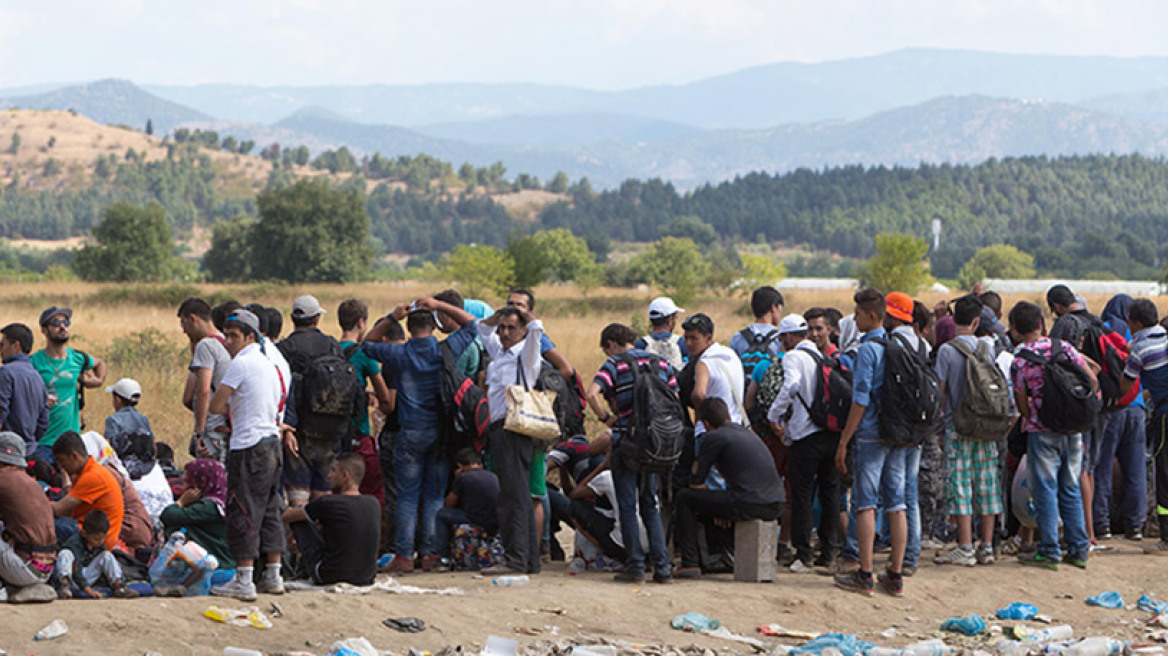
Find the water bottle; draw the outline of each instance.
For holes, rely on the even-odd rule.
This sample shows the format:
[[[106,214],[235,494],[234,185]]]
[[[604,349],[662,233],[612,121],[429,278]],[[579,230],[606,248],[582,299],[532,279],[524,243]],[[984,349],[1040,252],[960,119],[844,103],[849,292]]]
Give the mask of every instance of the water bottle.
[[[156,585],[176,585],[177,581],[169,580],[172,578],[167,571],[175,554],[179,552],[186,541],[186,528],[171,534],[166,543],[160,550],[148,570],[151,581]]]
[[[1035,631],[1029,632],[1026,639],[1043,643],[1068,640],[1072,638],[1074,634],[1074,630],[1072,626],[1068,625],[1060,625]]]
[[[905,650],[889,647],[874,647],[864,652],[866,656],[914,656]]]
[[[264,656],[262,651],[245,648],[230,646],[224,648],[222,655],[225,656]]]
[[[34,637],[35,641],[53,640],[68,632],[68,626],[62,619],[56,619],[36,633]]]
[[[1066,652],[1067,656],[1118,656],[1124,653],[1125,647],[1125,642],[1107,637],[1091,637],[1083,640],[1069,647]]]
[[[1028,642],[1023,642],[1011,640],[1004,640],[998,644],[998,652],[1003,656],[1028,656],[1031,648],[1035,645]]]
[[[910,644],[903,649],[911,656],[954,656],[959,652],[957,648],[946,644],[942,641],[937,639],[933,639]]]
[[[511,587],[524,586],[529,583],[529,577],[525,575],[520,575],[518,576],[506,576],[498,577],[493,579],[493,584],[502,587]]]

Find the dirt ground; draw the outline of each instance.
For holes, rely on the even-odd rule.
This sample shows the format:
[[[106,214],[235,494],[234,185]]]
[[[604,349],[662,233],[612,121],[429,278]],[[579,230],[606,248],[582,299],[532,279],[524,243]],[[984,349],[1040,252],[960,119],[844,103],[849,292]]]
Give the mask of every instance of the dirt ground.
[[[445,646],[462,645],[465,653],[477,653],[489,635],[517,638],[522,645],[580,634],[598,635],[639,644],[703,645],[723,653],[754,653],[750,646],[670,629],[670,618],[693,610],[720,619],[731,632],[758,637],[757,626],[772,623],[803,631],[852,633],[878,644],[903,645],[923,638],[940,637],[938,626],[946,617],[977,613],[989,620],[994,610],[1014,601],[1032,602],[1057,623],[1072,623],[1078,636],[1107,635],[1144,643],[1143,624],[1150,616],[1134,609],[1140,593],[1168,600],[1168,560],[1139,554],[1135,544],[1115,539],[1112,550],[1096,554],[1085,572],[1066,566],[1058,572],[1028,569],[1008,558],[992,566],[970,568],[924,564],[916,576],[906,581],[906,596],[899,600],[879,593],[873,599],[835,589],[828,578],[811,574],[781,574],[773,584],[735,583],[728,574],[662,586],[649,583],[638,586],[613,583],[609,574],[591,573],[568,577],[563,563],[550,564],[525,587],[500,588],[471,573],[419,574],[399,578],[400,583],[429,588],[460,588],[463,596],[373,594],[362,596],[293,591],[281,597],[261,596],[257,605],[266,612],[275,600],[284,611],[271,630],[236,627],[206,620],[201,613],[214,603],[226,608],[243,606],[237,602],[209,598],[73,601],[37,606],[5,606],[0,645],[9,654],[144,654],[150,650],[166,656],[221,654],[225,646],[249,647],[269,654],[300,651],[324,655],[335,640],[364,635],[377,649],[407,655],[410,647],[435,651]],[[400,634],[381,625],[383,618],[414,616],[426,621],[427,629],[419,634]],[[1109,590],[1120,591],[1129,609],[1107,610],[1085,605],[1086,596]],[[36,631],[58,617],[67,621],[70,631],[53,642],[33,642]],[[764,638],[770,644],[799,644],[797,640]],[[893,638],[880,635],[891,627],[898,632]]]

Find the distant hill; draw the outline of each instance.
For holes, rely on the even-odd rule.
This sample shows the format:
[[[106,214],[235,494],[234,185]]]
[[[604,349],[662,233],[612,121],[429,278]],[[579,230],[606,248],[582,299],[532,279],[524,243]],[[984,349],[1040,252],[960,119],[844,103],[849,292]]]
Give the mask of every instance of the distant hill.
[[[455,84],[270,87],[234,85],[146,86],[148,91],[214,116],[269,124],[305,106],[322,106],[356,121],[411,127],[526,115],[607,113],[645,117],[704,128],[767,128],[786,123],[858,118],[902,106],[918,104],[940,96],[974,94],[1072,103],[1100,96],[1168,87],[1168,57],[1120,58],[1092,56],[1021,55],[957,50],[909,49],[881,55],[811,64],[785,62],[758,66],[686,84],[650,86],[611,92],[564,86],[529,84]]]
[[[73,110],[101,123],[126,125],[141,131],[148,120],[152,121],[155,132],[160,135],[185,122],[211,119],[210,115],[156,96],[125,80],[108,79],[86,84],[65,87],[32,95],[21,95],[0,99],[0,107],[11,107],[37,109]]]
[[[1107,112],[1146,122],[1164,125],[1168,125],[1168,87],[1153,90],[1105,96],[1085,101],[1080,105],[1099,111]]]
[[[702,130],[671,122],[618,114],[570,114],[548,115],[541,114],[512,116],[479,121],[431,125],[414,128],[419,133],[435,137],[459,140],[472,143],[504,145],[514,147],[526,146],[537,147],[577,146],[606,141],[622,141],[626,142],[653,141],[692,135]]]

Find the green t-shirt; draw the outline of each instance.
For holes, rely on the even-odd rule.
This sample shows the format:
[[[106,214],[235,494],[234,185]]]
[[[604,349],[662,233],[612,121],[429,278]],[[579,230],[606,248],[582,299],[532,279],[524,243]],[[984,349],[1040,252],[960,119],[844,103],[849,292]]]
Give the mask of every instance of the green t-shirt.
[[[477,335],[473,341],[456,360],[455,367],[474,382],[475,376],[479,369],[482,345],[480,339]]]
[[[35,370],[41,375],[50,398],[55,394],[56,400],[54,404],[50,399],[49,420],[48,428],[39,443],[46,446],[52,446],[60,435],[70,430],[80,432],[80,410],[78,400],[78,382],[84,370],[92,366],[92,359],[78,351],[66,347],[66,355],[63,359],[50,358],[43,349],[30,356],[30,361]]]
[[[366,386],[370,377],[380,374],[381,367],[379,362],[371,358],[360,348],[356,348],[348,359],[353,365],[361,379],[362,386]],[[360,412],[354,420],[354,426],[359,436],[371,436],[371,427],[367,404],[362,404]],[[343,341],[339,344],[344,350],[356,343],[353,341]]]

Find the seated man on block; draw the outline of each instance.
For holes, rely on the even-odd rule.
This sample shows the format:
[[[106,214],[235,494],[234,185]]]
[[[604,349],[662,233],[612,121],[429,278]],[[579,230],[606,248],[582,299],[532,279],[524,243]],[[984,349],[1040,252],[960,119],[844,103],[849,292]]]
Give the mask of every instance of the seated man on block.
[[[781,484],[774,462],[762,441],[746,427],[731,421],[725,402],[716,397],[706,397],[698,407],[698,418],[707,427],[695,463],[689,488],[678,492],[674,501],[678,547],[682,557],[682,568],[675,572],[676,578],[696,578],[701,575],[698,530],[698,521],[729,522],[756,519],[775,521],[781,512]],[[705,482],[712,466],[717,467],[726,480],[726,490],[711,490],[706,488]]]
[[[497,474],[483,468],[481,459],[472,447],[460,449],[455,455],[455,477],[451,489],[444,501],[444,507],[438,511],[436,537],[439,553],[443,560],[441,568],[448,568],[451,555],[451,537],[458,526],[465,524],[473,525],[488,534],[493,534],[498,530],[497,503],[499,484]]]
[[[359,486],[364,477],[365,464],[361,454],[349,452],[336,457],[330,466],[328,478],[333,493],[316,498],[303,507],[292,507],[285,511],[282,518],[292,530],[301,554],[301,571],[319,585],[343,582],[361,586],[372,584],[376,574],[380,531],[380,504],[374,496],[360,494]]]

